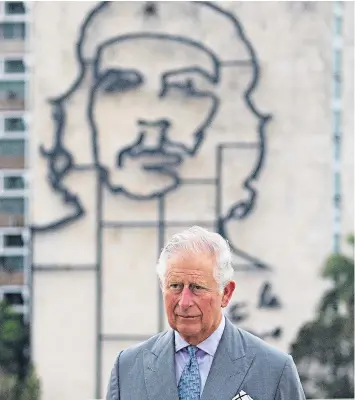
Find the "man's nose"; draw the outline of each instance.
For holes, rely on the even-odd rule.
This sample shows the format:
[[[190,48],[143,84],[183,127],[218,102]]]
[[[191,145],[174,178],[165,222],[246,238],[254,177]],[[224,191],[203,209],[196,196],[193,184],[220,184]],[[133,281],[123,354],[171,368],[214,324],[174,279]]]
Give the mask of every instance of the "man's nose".
[[[138,126],[141,134],[143,134],[145,147],[159,148],[163,141],[167,130],[170,126],[170,122],[166,119],[161,119],[150,121],[141,118],[138,122]]]
[[[191,291],[189,287],[184,287],[182,291],[180,296],[179,305],[182,309],[186,309],[190,307],[192,305],[193,301],[193,296]]]

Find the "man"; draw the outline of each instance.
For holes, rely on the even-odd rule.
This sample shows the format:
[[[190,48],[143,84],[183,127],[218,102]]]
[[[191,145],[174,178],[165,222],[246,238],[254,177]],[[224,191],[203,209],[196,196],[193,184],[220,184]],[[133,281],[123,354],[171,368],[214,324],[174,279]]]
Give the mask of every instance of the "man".
[[[297,400],[306,399],[292,357],[279,351],[247,332],[237,328],[223,315],[222,310],[228,305],[236,285],[231,279],[233,275],[229,245],[220,235],[196,226],[174,235],[160,255],[157,270],[163,294],[166,314],[171,330],[157,335],[143,343],[120,352],[111,373],[107,396],[107,400],[144,399],[156,400],[237,399],[272,400]]]

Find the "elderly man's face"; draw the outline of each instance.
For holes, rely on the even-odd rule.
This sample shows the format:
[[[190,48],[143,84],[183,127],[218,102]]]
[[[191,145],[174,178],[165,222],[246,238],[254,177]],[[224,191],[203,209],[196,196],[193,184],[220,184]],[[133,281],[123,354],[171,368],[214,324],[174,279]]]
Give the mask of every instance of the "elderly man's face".
[[[175,330],[188,342],[193,345],[200,343],[212,334],[216,329],[221,321],[222,313],[221,308],[227,306],[233,293],[235,286],[235,282],[229,282],[221,294],[218,285],[214,276],[215,258],[203,253],[198,254],[184,253],[175,256],[168,261],[166,276],[163,286],[164,292],[164,299],[166,312],[170,326]]]

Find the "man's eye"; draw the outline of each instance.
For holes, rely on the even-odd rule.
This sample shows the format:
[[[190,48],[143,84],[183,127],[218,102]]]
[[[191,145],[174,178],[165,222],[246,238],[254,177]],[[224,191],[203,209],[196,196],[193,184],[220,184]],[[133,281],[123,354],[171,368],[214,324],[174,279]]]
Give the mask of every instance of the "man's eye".
[[[122,92],[136,88],[143,83],[143,78],[141,74],[137,71],[133,70],[108,70],[103,77],[101,86],[105,92],[109,93]]]
[[[181,286],[178,284],[170,284],[170,288],[175,289],[177,289]]]
[[[193,289],[199,291],[199,290],[203,290],[204,288],[202,286],[198,285],[193,285]]]

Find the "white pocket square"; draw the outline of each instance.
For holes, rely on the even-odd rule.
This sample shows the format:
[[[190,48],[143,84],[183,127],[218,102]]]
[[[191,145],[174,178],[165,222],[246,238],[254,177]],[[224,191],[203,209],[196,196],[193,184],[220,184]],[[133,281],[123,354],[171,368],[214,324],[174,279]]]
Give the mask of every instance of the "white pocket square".
[[[234,396],[232,400],[253,400],[248,394],[243,391],[239,392],[235,397]]]

